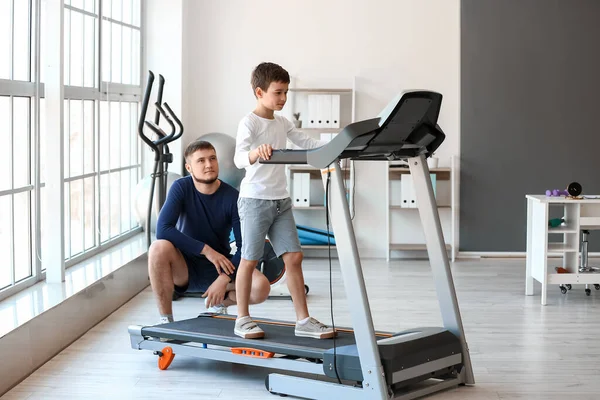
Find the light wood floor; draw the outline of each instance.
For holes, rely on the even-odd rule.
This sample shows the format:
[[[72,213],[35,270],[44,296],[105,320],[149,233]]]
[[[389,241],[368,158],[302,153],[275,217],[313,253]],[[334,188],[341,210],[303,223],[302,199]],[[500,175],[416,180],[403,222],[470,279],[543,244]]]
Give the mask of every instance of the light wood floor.
[[[590,297],[585,296],[582,286],[573,286],[573,290],[565,297],[557,288],[549,290],[547,306],[540,306],[539,285],[534,296],[524,296],[524,260],[482,260],[456,262],[452,267],[475,373],[476,385],[448,391],[429,397],[433,399],[542,399],[549,400],[569,398],[576,400],[598,399],[600,395],[600,292],[593,290]],[[157,313],[151,291],[147,289],[78,340],[8,393],[1,399],[162,399],[166,397],[184,399],[275,399],[263,388],[266,370],[193,358],[176,357],[168,371],[160,371],[156,365],[156,357],[150,351],[136,351],[130,348],[127,326],[131,324],[157,324]],[[376,329],[400,330],[417,326],[440,325],[441,318],[428,263],[424,261],[392,261],[362,260]],[[330,321],[329,302],[329,269],[326,260],[310,260],[305,263],[305,278],[310,287],[309,307],[313,315],[325,322]],[[338,265],[333,263],[334,310],[336,325],[350,325],[348,309],[345,304]],[[292,320],[294,313],[289,301],[269,301],[252,309],[252,315]],[[187,298],[175,303],[175,317],[179,319],[195,317],[204,306],[199,300]]]

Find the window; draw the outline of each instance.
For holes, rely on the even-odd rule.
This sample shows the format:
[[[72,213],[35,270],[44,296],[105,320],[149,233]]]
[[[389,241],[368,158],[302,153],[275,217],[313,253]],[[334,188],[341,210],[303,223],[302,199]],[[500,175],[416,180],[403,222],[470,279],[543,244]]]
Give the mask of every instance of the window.
[[[78,259],[83,255],[137,229],[138,225],[133,215],[133,194],[141,174],[140,143],[137,134],[138,104],[141,94],[140,70],[141,46],[141,1],[125,0],[108,0],[99,2],[91,0],[67,0],[65,6],[64,40],[65,46],[64,61],[65,95],[64,125],[65,153],[64,164],[65,178],[65,253],[67,260]]]
[[[65,0],[63,29],[64,35],[64,159],[64,188],[65,258],[68,266],[139,231],[139,227],[133,212],[134,192],[141,175],[141,145],[136,133],[141,95],[141,0]],[[0,0],[0,143],[4,151],[0,161],[0,299],[20,288],[43,279],[44,269],[41,244],[46,231],[44,226],[45,182],[49,174],[59,172],[46,170],[46,143],[54,138],[47,138],[44,91],[45,25],[46,7],[51,0]]]
[[[31,75],[32,27],[30,23],[30,16],[32,12],[32,2],[25,0],[0,0],[0,143],[3,149],[3,154],[0,158],[0,290],[14,285],[34,276],[32,224],[33,215],[32,211],[35,197],[32,179],[32,160],[35,154],[32,148],[32,90]]]

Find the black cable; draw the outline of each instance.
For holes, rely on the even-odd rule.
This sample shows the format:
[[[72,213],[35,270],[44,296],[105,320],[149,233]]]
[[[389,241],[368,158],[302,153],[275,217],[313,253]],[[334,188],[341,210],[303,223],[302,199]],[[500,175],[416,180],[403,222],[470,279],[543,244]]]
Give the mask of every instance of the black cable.
[[[332,325],[332,328],[334,332],[333,341],[334,353],[333,362],[335,374],[339,384],[343,384],[342,383],[337,370],[337,364],[336,341],[335,327],[333,311],[332,282],[332,268],[331,247],[329,223],[329,191],[331,176],[331,172],[329,169],[327,176],[325,199],[326,204],[326,225],[328,242],[329,260],[329,279],[330,301],[330,309]]]

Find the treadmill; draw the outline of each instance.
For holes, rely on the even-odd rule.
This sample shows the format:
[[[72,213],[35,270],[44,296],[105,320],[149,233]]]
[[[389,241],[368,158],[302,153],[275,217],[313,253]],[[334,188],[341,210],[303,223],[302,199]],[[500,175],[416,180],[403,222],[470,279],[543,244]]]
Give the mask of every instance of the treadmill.
[[[416,90],[403,92],[375,118],[349,124],[330,142],[319,148],[307,150],[274,149],[271,159],[262,163],[307,164],[321,169],[323,181],[329,197],[330,218],[335,236],[339,261],[353,328],[336,328],[337,336],[331,340],[294,337],[294,323],[253,317],[265,332],[265,339],[244,339],[234,335],[235,315],[201,314],[196,318],[151,326],[129,326],[131,348],[155,351],[160,369],[166,369],[176,354],[275,369],[265,379],[266,388],[270,393],[314,399],[414,399],[459,385],[474,384],[474,377],[442,231],[426,159],[443,143],[445,135],[437,123],[443,95],[431,91]],[[422,327],[399,332],[378,332],[374,328],[343,181],[343,175],[338,161],[345,158],[355,160],[388,161],[407,160],[412,175],[444,327]]]

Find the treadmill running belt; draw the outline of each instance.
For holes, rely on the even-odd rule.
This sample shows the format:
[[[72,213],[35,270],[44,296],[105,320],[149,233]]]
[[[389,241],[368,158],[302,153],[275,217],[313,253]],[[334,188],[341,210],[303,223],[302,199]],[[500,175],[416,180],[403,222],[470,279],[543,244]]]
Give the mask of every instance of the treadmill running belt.
[[[265,332],[265,337],[261,339],[244,339],[234,334],[235,316],[216,316],[210,315],[201,315],[196,318],[142,328],[142,335],[179,341],[210,344],[229,347],[248,347],[291,356],[321,359],[326,351],[334,347],[334,339],[318,339],[302,337],[296,337],[294,331],[294,325],[286,322],[271,320],[253,318]],[[353,332],[338,332],[335,342],[336,347],[356,344]],[[387,337],[387,336],[377,336],[378,340]],[[273,323],[263,323],[259,321],[268,321]]]

